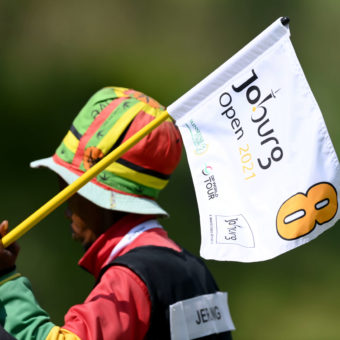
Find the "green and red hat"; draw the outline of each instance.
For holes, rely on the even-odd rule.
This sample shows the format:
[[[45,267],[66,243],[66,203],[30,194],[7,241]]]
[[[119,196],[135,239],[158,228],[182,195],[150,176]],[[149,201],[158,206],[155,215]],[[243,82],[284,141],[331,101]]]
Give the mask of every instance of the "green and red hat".
[[[31,167],[46,167],[54,171],[69,184],[75,180],[105,156],[155,118],[165,111],[165,108],[156,101],[142,93],[129,89],[117,87],[107,87],[100,90],[93,95],[75,118],[68,132],[53,156],[32,162]],[[155,201],[162,189],[167,185],[171,174],[178,164],[181,156],[182,145],[181,136],[173,120],[169,118],[83,187],[79,190],[79,194],[101,207],[109,209],[142,214],[147,214],[168,215]]]

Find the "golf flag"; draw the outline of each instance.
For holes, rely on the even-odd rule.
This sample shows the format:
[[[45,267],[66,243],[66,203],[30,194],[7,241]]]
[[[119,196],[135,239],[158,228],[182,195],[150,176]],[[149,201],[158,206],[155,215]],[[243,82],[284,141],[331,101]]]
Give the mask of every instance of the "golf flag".
[[[278,19],[245,47],[188,92],[168,107],[168,112],[176,120],[183,138],[194,184],[200,214],[201,234],[201,256],[207,259],[253,262],[270,259],[310,241],[332,226],[339,218],[339,199],[340,179],[339,162],[320,110],[307,82],[290,40],[289,28]]]

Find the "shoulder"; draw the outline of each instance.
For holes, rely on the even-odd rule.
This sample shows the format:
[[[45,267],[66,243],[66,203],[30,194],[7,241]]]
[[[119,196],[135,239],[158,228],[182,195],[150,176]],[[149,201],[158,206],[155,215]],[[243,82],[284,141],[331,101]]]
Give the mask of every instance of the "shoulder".
[[[124,266],[116,265],[118,266],[113,266],[109,265],[103,272],[97,284],[92,293],[102,291],[108,293],[113,292],[117,295],[122,296],[128,294],[134,296],[139,296],[143,298],[148,298],[148,291],[144,282],[130,269]],[[91,298],[91,293],[88,297]]]
[[[96,285],[87,298],[84,303],[72,307],[65,318],[65,328],[71,331],[76,331],[80,338],[91,338],[88,333],[95,334],[105,334],[106,338],[114,339],[124,337],[126,340],[131,339],[142,339],[145,335],[149,327],[151,311],[151,304],[149,294],[147,288],[141,279],[134,273],[130,269],[118,266],[108,268],[102,276],[100,282]]]

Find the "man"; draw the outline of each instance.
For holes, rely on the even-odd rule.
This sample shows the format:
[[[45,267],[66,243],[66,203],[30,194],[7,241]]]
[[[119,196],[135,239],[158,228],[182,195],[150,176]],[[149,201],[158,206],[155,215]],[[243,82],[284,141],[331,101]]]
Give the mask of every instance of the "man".
[[[172,120],[168,119],[68,200],[67,216],[71,221],[73,238],[82,243],[85,253],[79,264],[96,277],[97,283],[83,304],[71,307],[65,316],[65,324],[61,327],[54,325],[35,300],[29,281],[15,271],[15,260],[19,250],[15,244],[6,249],[0,246],[0,296],[2,312],[0,321],[6,331],[18,339],[126,339],[190,339],[203,337],[209,339],[231,339],[230,331],[233,327],[226,300],[226,294],[219,292],[214,280],[202,262],[169,239],[157,219],[168,215],[155,201],[160,191],[168,183],[170,175],[176,167],[180,159],[182,146],[180,135]],[[53,157],[33,162],[32,167],[46,167],[58,174],[60,187],[66,186],[162,112],[164,108],[158,102],[139,92],[123,88],[107,87],[95,93],[76,117],[61,144]],[[5,221],[0,224],[0,234],[5,236],[9,223]]]

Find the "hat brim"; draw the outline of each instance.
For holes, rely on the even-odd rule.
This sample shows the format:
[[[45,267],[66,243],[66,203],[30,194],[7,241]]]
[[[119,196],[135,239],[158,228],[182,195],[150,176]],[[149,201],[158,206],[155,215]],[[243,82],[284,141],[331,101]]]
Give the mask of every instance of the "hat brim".
[[[87,182],[78,192],[81,195],[93,203],[103,208],[120,211],[141,214],[150,214],[155,215],[168,216],[168,213],[164,210],[153,200],[145,198],[119,193],[112,190],[109,190],[99,186],[91,182]],[[75,174],[66,168],[56,163],[55,162],[52,157],[37,160],[30,163],[30,167],[35,168],[44,167],[48,168],[56,173],[68,184],[70,184],[76,180],[79,176]]]

